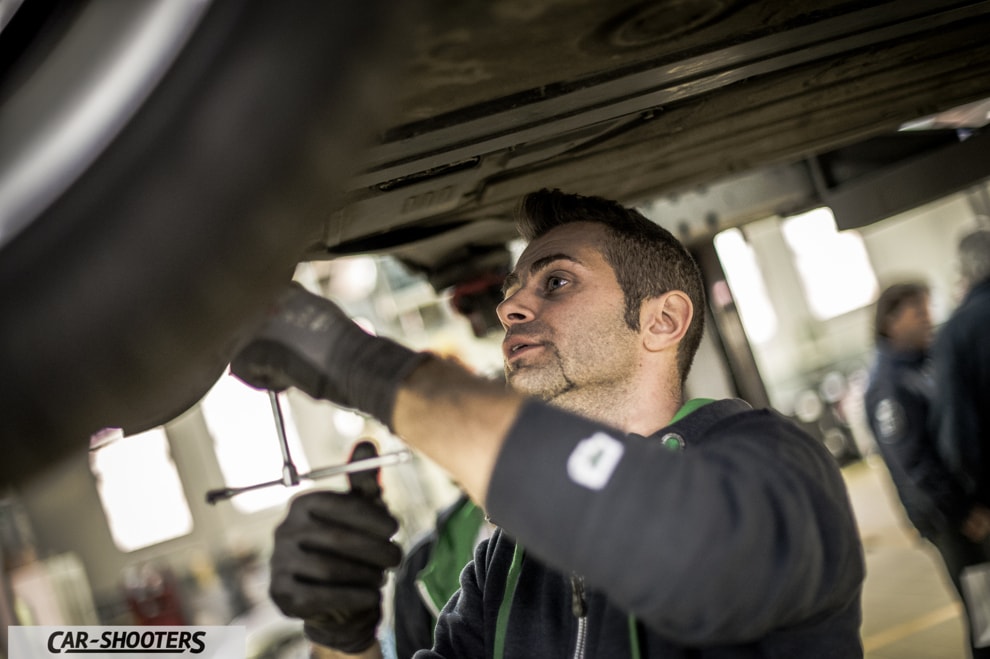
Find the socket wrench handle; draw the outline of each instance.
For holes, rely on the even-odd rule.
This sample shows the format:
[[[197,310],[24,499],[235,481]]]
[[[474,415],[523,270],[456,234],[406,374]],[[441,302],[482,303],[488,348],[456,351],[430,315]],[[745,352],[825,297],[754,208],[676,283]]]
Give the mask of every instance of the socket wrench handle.
[[[387,453],[373,457],[333,466],[317,469],[303,475],[302,478],[313,480],[344,474],[348,474],[388,466],[400,464],[411,461],[413,456],[412,450],[403,449],[398,451]]]
[[[402,449],[397,451],[383,454],[370,458],[317,469],[298,476],[295,484],[302,480],[314,480],[375,469],[386,466],[401,464],[411,461],[413,457],[412,451],[408,449]],[[278,485],[289,486],[283,479],[264,482],[241,487],[228,487],[211,490],[206,493],[206,502],[213,505],[218,501],[229,499],[245,492]]]

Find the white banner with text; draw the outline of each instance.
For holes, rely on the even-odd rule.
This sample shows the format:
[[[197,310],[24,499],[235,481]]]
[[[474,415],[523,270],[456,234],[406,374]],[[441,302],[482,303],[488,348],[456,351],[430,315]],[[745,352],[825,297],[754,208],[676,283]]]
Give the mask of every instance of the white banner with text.
[[[246,629],[241,626],[8,626],[8,659],[37,659],[68,655],[85,655],[89,659],[115,659],[157,657],[163,658],[194,657],[198,659],[241,659],[246,654]]]

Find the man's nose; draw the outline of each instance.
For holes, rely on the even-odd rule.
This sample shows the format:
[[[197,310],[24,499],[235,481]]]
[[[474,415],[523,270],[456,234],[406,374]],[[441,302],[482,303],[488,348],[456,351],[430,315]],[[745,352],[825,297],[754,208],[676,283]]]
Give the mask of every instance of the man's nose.
[[[520,289],[505,298],[496,308],[496,312],[504,329],[508,329],[513,325],[530,321],[535,317],[535,313],[532,304],[527,303],[525,293]]]

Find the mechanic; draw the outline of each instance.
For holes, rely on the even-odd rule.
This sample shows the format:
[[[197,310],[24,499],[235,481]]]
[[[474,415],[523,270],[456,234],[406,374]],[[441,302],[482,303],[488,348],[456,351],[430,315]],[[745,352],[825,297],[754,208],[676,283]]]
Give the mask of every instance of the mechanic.
[[[952,476],[940,457],[930,427],[933,402],[935,394],[929,351],[934,335],[930,312],[930,293],[927,285],[920,282],[900,282],[887,287],[878,298],[875,309],[876,352],[864,398],[869,424],[908,518],[922,536],[935,546],[942,558],[951,581],[965,606],[961,578],[963,568],[988,561],[990,555],[981,544],[990,532],[990,509],[975,502]],[[990,648],[977,648],[971,632],[970,641],[972,657],[990,658]]]
[[[446,470],[499,526],[461,575],[461,588],[440,613],[433,649],[418,652],[417,657],[803,657],[860,657],[861,592],[865,569],[855,521],[838,465],[824,447],[776,412],[753,409],[740,400],[683,400],[683,385],[702,335],[705,302],[700,272],[687,250],[668,232],[635,211],[608,200],[544,190],[523,199],[519,227],[529,243],[507,280],[498,313],[506,331],[503,346],[508,391],[447,362],[365,333],[331,302],[293,285],[278,300],[264,324],[231,365],[233,373],[252,386],[279,389],[295,385],[310,395],[371,414]],[[303,543],[273,552],[271,596],[287,615],[299,617],[321,656],[379,656],[368,611],[379,609],[381,574],[395,559],[388,555],[390,525],[323,519],[322,548]]]

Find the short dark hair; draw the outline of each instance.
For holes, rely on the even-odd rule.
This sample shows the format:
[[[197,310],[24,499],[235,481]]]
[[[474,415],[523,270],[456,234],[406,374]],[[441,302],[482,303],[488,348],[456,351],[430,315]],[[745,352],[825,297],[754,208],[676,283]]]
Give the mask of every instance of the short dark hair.
[[[524,196],[517,214],[517,228],[524,239],[531,241],[562,225],[575,222],[592,222],[604,225],[606,238],[600,252],[612,268],[624,295],[626,324],[633,330],[639,330],[639,316],[642,302],[673,290],[683,291],[692,302],[694,313],[687,331],[678,348],[678,369],[682,384],[686,379],[703,334],[706,301],[701,272],[695,260],[682,243],[667,230],[636,211],[613,201],[599,197],[568,194],[555,189],[544,189]]]
[[[906,303],[913,303],[930,294],[929,286],[922,281],[897,282],[883,290],[878,299],[875,306],[875,319],[874,326],[876,340],[890,338],[889,327],[892,320]]]

